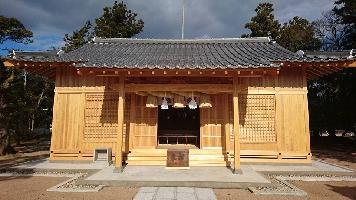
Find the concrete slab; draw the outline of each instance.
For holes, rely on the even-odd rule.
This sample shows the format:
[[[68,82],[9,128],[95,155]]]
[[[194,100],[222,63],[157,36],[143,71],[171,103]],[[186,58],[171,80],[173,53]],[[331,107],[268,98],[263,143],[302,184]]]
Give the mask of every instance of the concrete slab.
[[[242,174],[234,175],[228,167],[192,167],[188,170],[168,170],[163,166],[127,166],[122,173],[114,173],[114,167],[110,166],[86,178],[82,183],[93,184],[102,184],[110,186],[120,186],[125,185],[140,186],[162,186],[169,187],[167,186],[182,187],[203,187],[226,188],[246,188],[256,184],[261,185],[270,183],[270,181],[260,174],[255,171],[249,166],[242,166]]]
[[[54,162],[56,163],[51,162],[50,163],[48,159],[44,159],[40,160],[37,160],[29,162],[26,162],[22,164],[15,166],[12,168],[31,169],[102,169],[108,166],[108,164],[103,162],[93,163],[64,163]]]
[[[180,200],[196,200],[196,197],[194,193],[179,193],[178,191],[177,195],[177,199]]]
[[[153,187],[145,188],[147,187],[142,187],[136,195],[135,194],[134,200],[217,200],[216,196],[214,192],[211,188],[207,188],[179,187]]]
[[[249,165],[252,169],[253,170],[261,172],[339,172],[350,173],[355,172],[351,169],[349,169],[342,167],[334,165],[322,161],[316,160],[318,161],[313,161],[311,165],[304,165],[306,166],[300,165],[294,165],[296,166],[290,165],[267,165],[269,164],[263,165]]]

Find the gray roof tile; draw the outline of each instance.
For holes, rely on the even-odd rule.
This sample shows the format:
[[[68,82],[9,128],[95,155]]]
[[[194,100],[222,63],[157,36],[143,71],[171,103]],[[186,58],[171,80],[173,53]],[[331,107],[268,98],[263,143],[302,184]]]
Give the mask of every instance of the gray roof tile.
[[[268,38],[238,38],[216,39],[187,39],[183,40],[161,39],[136,39],[114,38],[102,39],[104,38],[94,38],[92,42],[88,43],[76,50],[66,53],[45,53],[39,56],[38,52],[33,54],[27,53],[15,52],[14,59],[19,60],[46,62],[76,62],[75,67],[95,67],[118,68],[147,68],[152,69],[156,68],[163,69],[205,69],[228,68],[232,69],[237,68],[241,68],[276,67],[275,61],[315,61],[336,60],[341,58],[329,57],[323,58],[290,52]]]

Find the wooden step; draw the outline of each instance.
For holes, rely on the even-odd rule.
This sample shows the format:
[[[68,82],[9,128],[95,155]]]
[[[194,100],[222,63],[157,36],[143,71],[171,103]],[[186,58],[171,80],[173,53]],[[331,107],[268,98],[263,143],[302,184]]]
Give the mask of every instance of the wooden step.
[[[190,166],[226,166],[226,161],[228,157],[227,155],[224,155],[222,149],[189,149],[189,162]],[[166,165],[167,155],[167,149],[134,149],[128,154],[127,159],[127,163],[130,165]]]

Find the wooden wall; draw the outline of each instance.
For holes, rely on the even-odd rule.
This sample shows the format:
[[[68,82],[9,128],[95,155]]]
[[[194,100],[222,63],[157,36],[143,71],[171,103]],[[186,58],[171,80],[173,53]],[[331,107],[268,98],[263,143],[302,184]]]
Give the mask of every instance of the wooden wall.
[[[276,161],[297,162],[310,162],[309,121],[309,117],[307,99],[307,88],[305,74],[303,68],[283,68],[280,72],[279,77],[267,76],[260,78],[239,78],[240,93],[239,97],[240,109],[240,130],[241,152],[242,162],[254,162],[258,161],[271,162],[271,158],[276,158]],[[241,104],[241,99],[244,96],[260,96],[260,100],[256,102],[262,106],[263,119],[266,119],[267,114],[274,110],[275,114],[275,126],[268,128],[269,135],[262,137],[265,139],[254,138],[255,141],[245,140],[243,133],[245,128],[242,121],[250,117],[241,115],[244,109]],[[257,129],[263,129],[265,133],[266,127],[265,125],[262,126],[257,123],[251,127],[252,134],[259,135],[255,132],[261,132]],[[233,146],[233,135],[231,131],[230,136],[230,146]],[[248,102],[245,109],[252,109]],[[272,137],[273,128],[277,138]],[[230,101],[229,110],[232,110],[232,103]],[[256,117],[261,117],[259,114],[254,111]],[[275,106],[273,109],[271,103],[274,101]],[[232,125],[232,116],[229,121]],[[269,100],[262,100],[268,97]],[[230,152],[234,149],[230,147]],[[270,120],[271,115],[268,115]]]
[[[228,107],[228,95],[217,94],[215,95],[211,95],[211,104],[214,106],[211,108],[200,108],[200,122],[201,126],[200,131],[201,136],[200,145],[201,149],[222,149],[225,145],[225,133],[229,131],[224,129],[229,128],[225,125],[229,123],[229,116],[225,113],[230,111],[227,109],[222,109]]]
[[[131,131],[130,130],[131,137],[132,149],[142,149],[147,148],[151,149],[156,147],[157,143],[157,116],[158,118],[157,108],[146,108],[146,101],[147,97],[138,95],[132,94],[131,105],[130,127]]]
[[[114,90],[113,86],[118,83],[118,77],[112,77],[79,76],[74,69],[68,68],[58,68],[56,75],[56,83],[54,104],[53,125],[51,144],[51,152],[50,156],[51,160],[88,160],[92,159],[93,151],[96,148],[110,147],[115,153],[117,132],[117,120],[118,90]],[[130,130],[130,107],[131,97],[128,93],[125,98],[125,116],[123,142],[123,152],[128,154],[129,148],[129,139],[128,134]]]
[[[242,162],[266,162],[283,161],[309,162],[310,154],[307,94],[305,71],[301,68],[283,68],[278,76],[267,75],[262,77],[239,78],[238,86],[239,90],[240,130],[241,152]],[[53,121],[53,129],[51,149],[51,159],[68,160],[78,159],[80,160],[91,159],[93,149],[101,147],[111,147],[115,153],[117,118],[117,103],[115,103],[118,92],[114,87],[118,82],[118,78],[91,75],[79,76],[74,69],[66,68],[57,68],[56,86]],[[211,94],[213,108],[200,109],[201,127],[201,150],[220,149],[223,154],[233,157],[233,130],[232,95],[227,93]],[[141,96],[126,92],[125,101],[125,121],[124,125],[123,150],[126,154],[135,149],[155,149],[157,140],[157,109],[145,107],[146,97]]]

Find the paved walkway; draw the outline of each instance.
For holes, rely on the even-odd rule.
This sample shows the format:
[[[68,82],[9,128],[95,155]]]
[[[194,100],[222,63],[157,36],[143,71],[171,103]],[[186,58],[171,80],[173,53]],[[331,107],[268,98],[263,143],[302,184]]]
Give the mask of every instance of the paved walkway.
[[[139,191],[134,198],[134,200],[215,200],[217,199],[214,192],[211,188],[204,188],[182,187],[141,187]]]
[[[190,181],[221,182],[231,182],[262,183],[270,183],[266,178],[258,173],[249,166],[241,166],[242,174],[238,174],[234,175],[230,169],[226,167],[191,167],[187,170],[183,169],[181,170],[167,169],[163,166],[125,166],[123,173],[113,173],[114,169],[114,166],[110,166],[87,178],[86,180],[116,180],[123,181],[121,180],[140,181]]]
[[[103,169],[110,165],[106,162],[84,163],[72,162],[51,162],[47,159],[40,159],[42,160],[37,160],[23,163],[12,168],[31,169]]]

